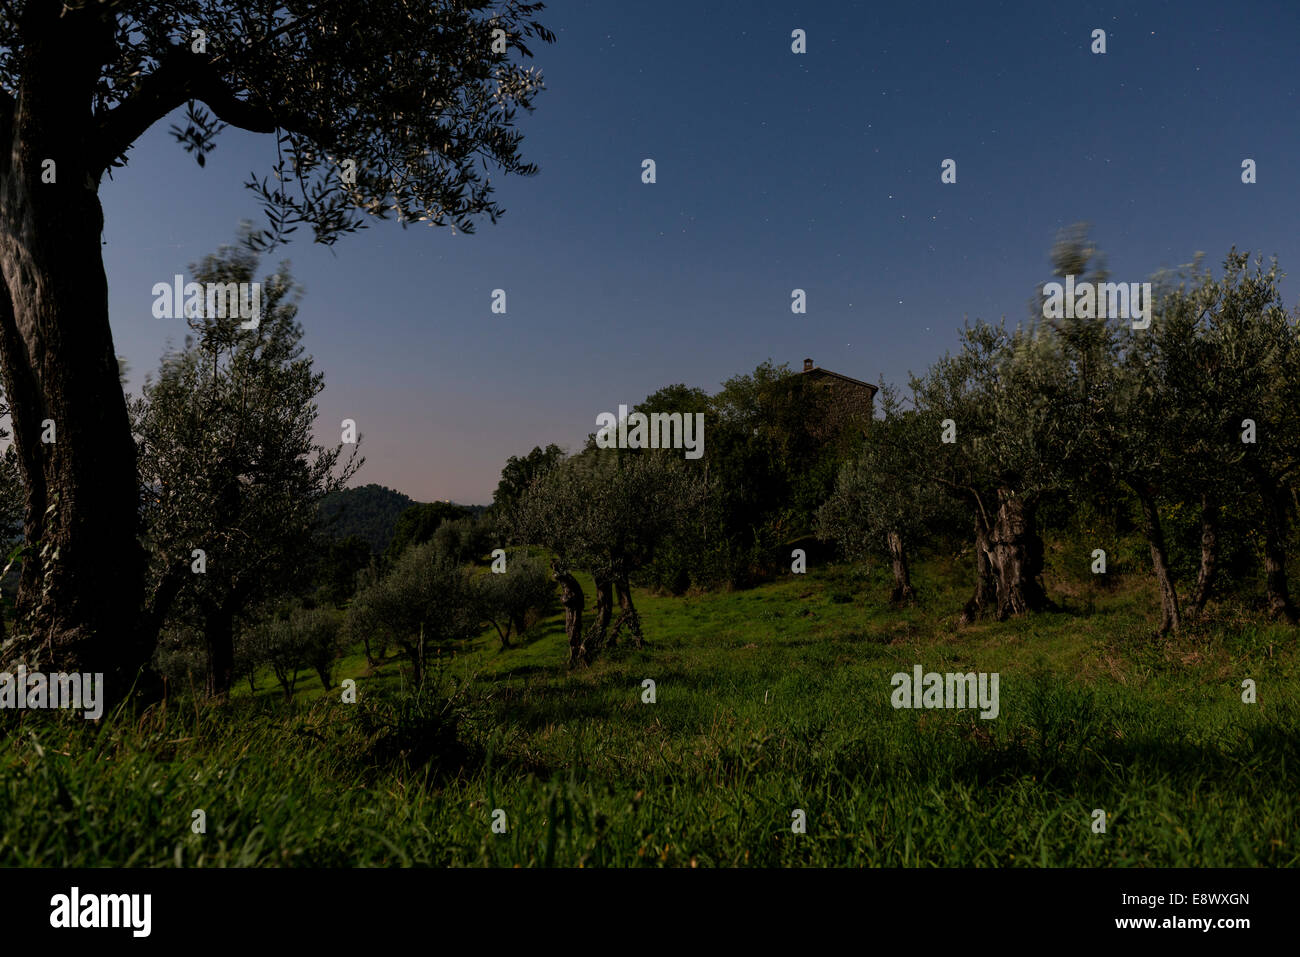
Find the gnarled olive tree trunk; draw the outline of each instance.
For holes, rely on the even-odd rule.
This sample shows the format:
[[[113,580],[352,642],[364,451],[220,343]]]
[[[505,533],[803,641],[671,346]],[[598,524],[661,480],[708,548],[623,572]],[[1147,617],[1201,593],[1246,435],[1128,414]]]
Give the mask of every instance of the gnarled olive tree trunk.
[[[143,553],[137,541],[139,511],[135,453],[108,317],[107,284],[101,256],[102,209],[96,191],[102,171],[92,158],[101,154],[87,139],[96,128],[90,110],[96,64],[103,61],[90,48],[104,39],[51,30],[45,44],[35,40],[22,50],[24,83],[16,98],[0,108],[0,367],[13,421],[14,441],[26,489],[24,558],[18,596],[19,613],[29,621],[14,631],[28,634],[10,653],[46,668],[106,673],[110,701],[121,697],[140,666],[147,662],[156,636],[141,628]]]
[[[582,637],[582,616],[585,605],[585,597],[579,584],[571,573],[556,571],[552,577],[561,587],[561,603],[565,610],[565,628],[569,646],[568,665],[572,667],[585,660],[587,656]]]
[[[916,594],[910,580],[910,575],[904,543],[901,535],[896,531],[890,531],[887,536],[887,540],[891,559],[893,582],[893,586],[890,598],[891,603],[899,604],[915,600]]]
[[[1200,519],[1201,535],[1201,555],[1195,591],[1192,600],[1192,608],[1197,615],[1202,613],[1210,595],[1217,569],[1219,512],[1218,503],[1207,493],[1203,493],[1201,499]]]
[[[1040,580],[1043,568],[1044,548],[1036,529],[1034,502],[1010,489],[1003,488],[998,491],[998,508],[990,537],[991,549],[989,555],[996,581],[998,620],[1044,609],[1050,605]]]
[[[234,637],[234,616],[227,606],[214,606],[206,610],[203,629],[208,661],[206,680],[206,692],[209,697],[222,701],[227,700],[235,678]],[[422,652],[418,657],[423,658]]]
[[[974,593],[964,607],[960,618],[961,624],[969,624],[984,616],[988,611],[996,607],[997,599],[997,582],[991,558],[992,547],[990,531],[982,509],[977,505],[975,513],[974,526],[976,569],[977,580]]]
[[[633,637],[635,647],[639,649],[645,646],[639,616],[633,604],[631,588],[626,574],[616,576],[615,583],[618,600],[622,612],[619,618],[615,623],[611,632],[610,645],[614,644],[621,629],[626,624]]]
[[[596,593],[594,611],[594,620],[592,630],[586,644],[590,653],[595,655],[607,642],[612,648],[617,637],[609,631],[613,608],[613,578],[597,575],[594,578]]]
[[[1161,621],[1159,630],[1161,634],[1180,631],[1182,626],[1178,598],[1168,557],[1166,544],[1154,494],[1148,489],[1136,488],[1142,514],[1144,531],[1148,541],[1161,601]]]
[[[1286,490],[1271,480],[1261,479],[1260,484],[1264,516],[1264,553],[1267,597],[1270,616],[1294,625],[1300,618],[1289,594],[1286,567],[1286,540],[1289,527],[1289,504]]]

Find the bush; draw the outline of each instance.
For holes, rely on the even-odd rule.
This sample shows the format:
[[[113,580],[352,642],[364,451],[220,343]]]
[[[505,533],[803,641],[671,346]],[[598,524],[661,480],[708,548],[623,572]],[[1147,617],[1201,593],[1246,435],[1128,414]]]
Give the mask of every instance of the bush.
[[[432,774],[453,775],[468,763],[472,752],[460,741],[460,727],[466,716],[463,705],[455,692],[447,693],[431,684],[414,691],[401,692],[380,688],[362,697],[349,711],[356,734],[347,736],[347,756],[350,764],[356,762],[372,773],[395,765],[411,770],[427,767]]]

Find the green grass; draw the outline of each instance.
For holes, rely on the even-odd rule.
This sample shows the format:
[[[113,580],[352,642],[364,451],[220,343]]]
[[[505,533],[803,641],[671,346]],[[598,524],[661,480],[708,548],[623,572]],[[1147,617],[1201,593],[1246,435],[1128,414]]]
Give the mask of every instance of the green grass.
[[[66,715],[7,714],[0,760],[0,864],[71,866],[414,865],[1293,866],[1300,862],[1300,682],[1294,629],[1258,624],[1233,609],[1215,609],[1216,622],[1172,641],[1153,636],[1154,596],[1141,579],[1096,597],[1091,615],[1081,585],[1048,582],[1068,610],[959,628],[952,620],[968,593],[967,576],[952,562],[934,561],[916,570],[924,605],[897,611],[882,604],[884,581],[844,567],[816,570],[752,590],[682,598],[636,594],[650,647],[620,648],[572,674],[563,668],[567,647],[558,616],[539,623],[524,645],[501,652],[494,632],[437,659],[435,689],[411,694],[396,660],[371,670],[359,653],[340,662],[337,677],[357,678],[360,702],[349,706],[304,672],[296,701],[285,703],[269,675],[220,710],[179,702],[95,724]],[[1001,715],[987,722],[971,711],[894,710],[889,677],[916,664],[927,670],[1000,672]],[[1243,678],[1258,682],[1258,704],[1241,703]],[[192,810],[206,811],[207,833],[191,833]],[[794,809],[806,811],[807,834],[790,832]],[[1092,811],[1107,812],[1107,833],[1092,833]],[[641,703],[645,678],[656,681],[656,703]],[[489,827],[496,808],[506,811],[506,834]]]

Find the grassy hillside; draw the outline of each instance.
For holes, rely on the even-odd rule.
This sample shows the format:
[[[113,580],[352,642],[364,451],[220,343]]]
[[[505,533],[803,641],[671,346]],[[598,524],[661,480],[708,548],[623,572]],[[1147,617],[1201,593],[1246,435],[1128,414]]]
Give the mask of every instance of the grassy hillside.
[[[963,569],[935,561],[916,570],[925,605],[900,611],[881,606],[884,581],[833,567],[744,592],[681,598],[638,595],[650,648],[607,653],[591,668],[568,673],[561,619],[541,622],[524,646],[502,652],[493,633],[439,660],[437,693],[404,694],[399,663],[389,660],[371,672],[359,654],[342,662],[339,676],[358,679],[358,704],[345,704],[304,673],[297,701],[286,705],[268,677],[221,712],[173,702],[141,719],[104,721],[99,728],[66,716],[27,715],[0,755],[0,861],[7,864],[131,865],[901,865],[1198,866],[1300,864],[1300,682],[1294,629],[1253,624],[1219,608],[1215,625],[1176,641],[1153,638],[1154,594],[1140,579],[1087,605],[1013,622],[957,627],[950,620],[967,593]],[[894,710],[889,676],[917,664],[928,670],[1000,672],[1000,716],[984,721],[972,711]],[[1242,704],[1241,681],[1258,683],[1258,704]],[[190,832],[194,809],[206,811],[207,834]],[[791,833],[794,809],[806,811],[807,833]],[[1094,808],[1107,814],[1106,834],[1092,832]],[[646,678],[656,681],[656,703],[641,702]],[[505,834],[490,829],[497,808],[505,810]]]

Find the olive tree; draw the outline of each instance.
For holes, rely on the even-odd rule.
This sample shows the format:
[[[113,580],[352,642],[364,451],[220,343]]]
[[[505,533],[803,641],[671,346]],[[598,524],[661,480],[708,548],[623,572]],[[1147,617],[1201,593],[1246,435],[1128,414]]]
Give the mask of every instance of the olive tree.
[[[869,438],[858,457],[845,463],[838,473],[834,491],[817,513],[817,533],[822,540],[834,540],[851,560],[859,560],[884,554],[889,558],[892,576],[891,603],[911,602],[917,596],[910,577],[910,555],[942,519],[950,517],[952,511],[936,483],[923,475],[923,462],[917,453],[926,447],[926,437],[920,433],[920,420],[914,411],[903,408],[903,401],[896,387],[882,381],[880,392],[882,417],[872,423]]]
[[[238,623],[257,605],[306,584],[320,498],[342,486],[361,464],[355,452],[342,461],[343,444],[325,449],[312,438],[317,415],[315,400],[325,383],[302,348],[295,291],[284,268],[263,281],[263,314],[255,328],[244,328],[238,317],[192,317],[186,347],[165,357],[156,381],[150,380],[130,408],[139,443],[138,457],[146,544],[150,557],[151,611],[164,621],[168,615],[189,617],[203,633],[209,660],[207,692],[220,698],[228,694],[234,675],[234,637]],[[251,282],[257,265],[256,254],[229,247],[198,265],[195,273],[207,282]]]
[[[521,551],[517,554],[507,555],[503,572],[487,571],[473,578],[479,616],[493,625],[500,639],[502,650],[511,647],[510,635],[522,636],[530,626],[534,618],[545,610],[555,597],[555,584],[545,564]]]
[[[105,173],[125,164],[129,150],[153,125],[181,108],[186,112],[172,135],[203,166],[227,125],[268,137],[268,171],[247,182],[266,209],[267,226],[254,238],[264,246],[281,242],[304,222],[324,244],[377,218],[471,230],[479,217],[500,215],[486,170],[530,175],[535,168],[520,158],[516,110],[530,109],[541,84],[536,70],[519,65],[531,39],[554,40],[534,18],[542,4],[512,0],[380,0],[287,4],[274,0],[68,0],[10,0],[0,5],[0,319],[0,376],[12,412],[14,443],[25,486],[25,554],[17,602],[30,621],[31,638],[9,654],[66,670],[105,672],[110,696],[123,693],[149,656],[159,623],[144,610],[146,556],[140,547],[136,452],[114,351],[102,250],[103,213],[98,192]]]
[[[478,632],[478,619],[468,571],[437,553],[432,543],[411,546],[398,558],[386,575],[361,589],[354,598],[346,614],[345,629],[350,639],[357,640],[365,634],[376,634],[401,648],[411,665],[414,683],[418,686],[423,682],[427,649],[430,644],[440,646],[466,640]]]
[[[629,577],[650,562],[660,544],[689,525],[702,505],[704,492],[700,475],[674,450],[630,450],[592,448],[568,459],[535,479],[518,508],[515,535],[519,540],[548,548],[554,555],[558,574],[577,567],[591,572],[597,587],[597,618],[590,638],[585,644],[588,655],[594,655],[605,642],[614,643],[621,628],[626,625],[639,648],[644,642],[640,621],[633,600]],[[618,597],[621,615],[611,628],[614,591]]]
[[[326,691],[333,686],[333,667],[342,648],[341,616],[332,610],[290,602],[259,620],[242,634],[239,646],[241,672],[249,675],[251,687],[253,670],[259,665],[268,665],[276,677],[286,698],[293,696],[300,670],[314,669]]]

